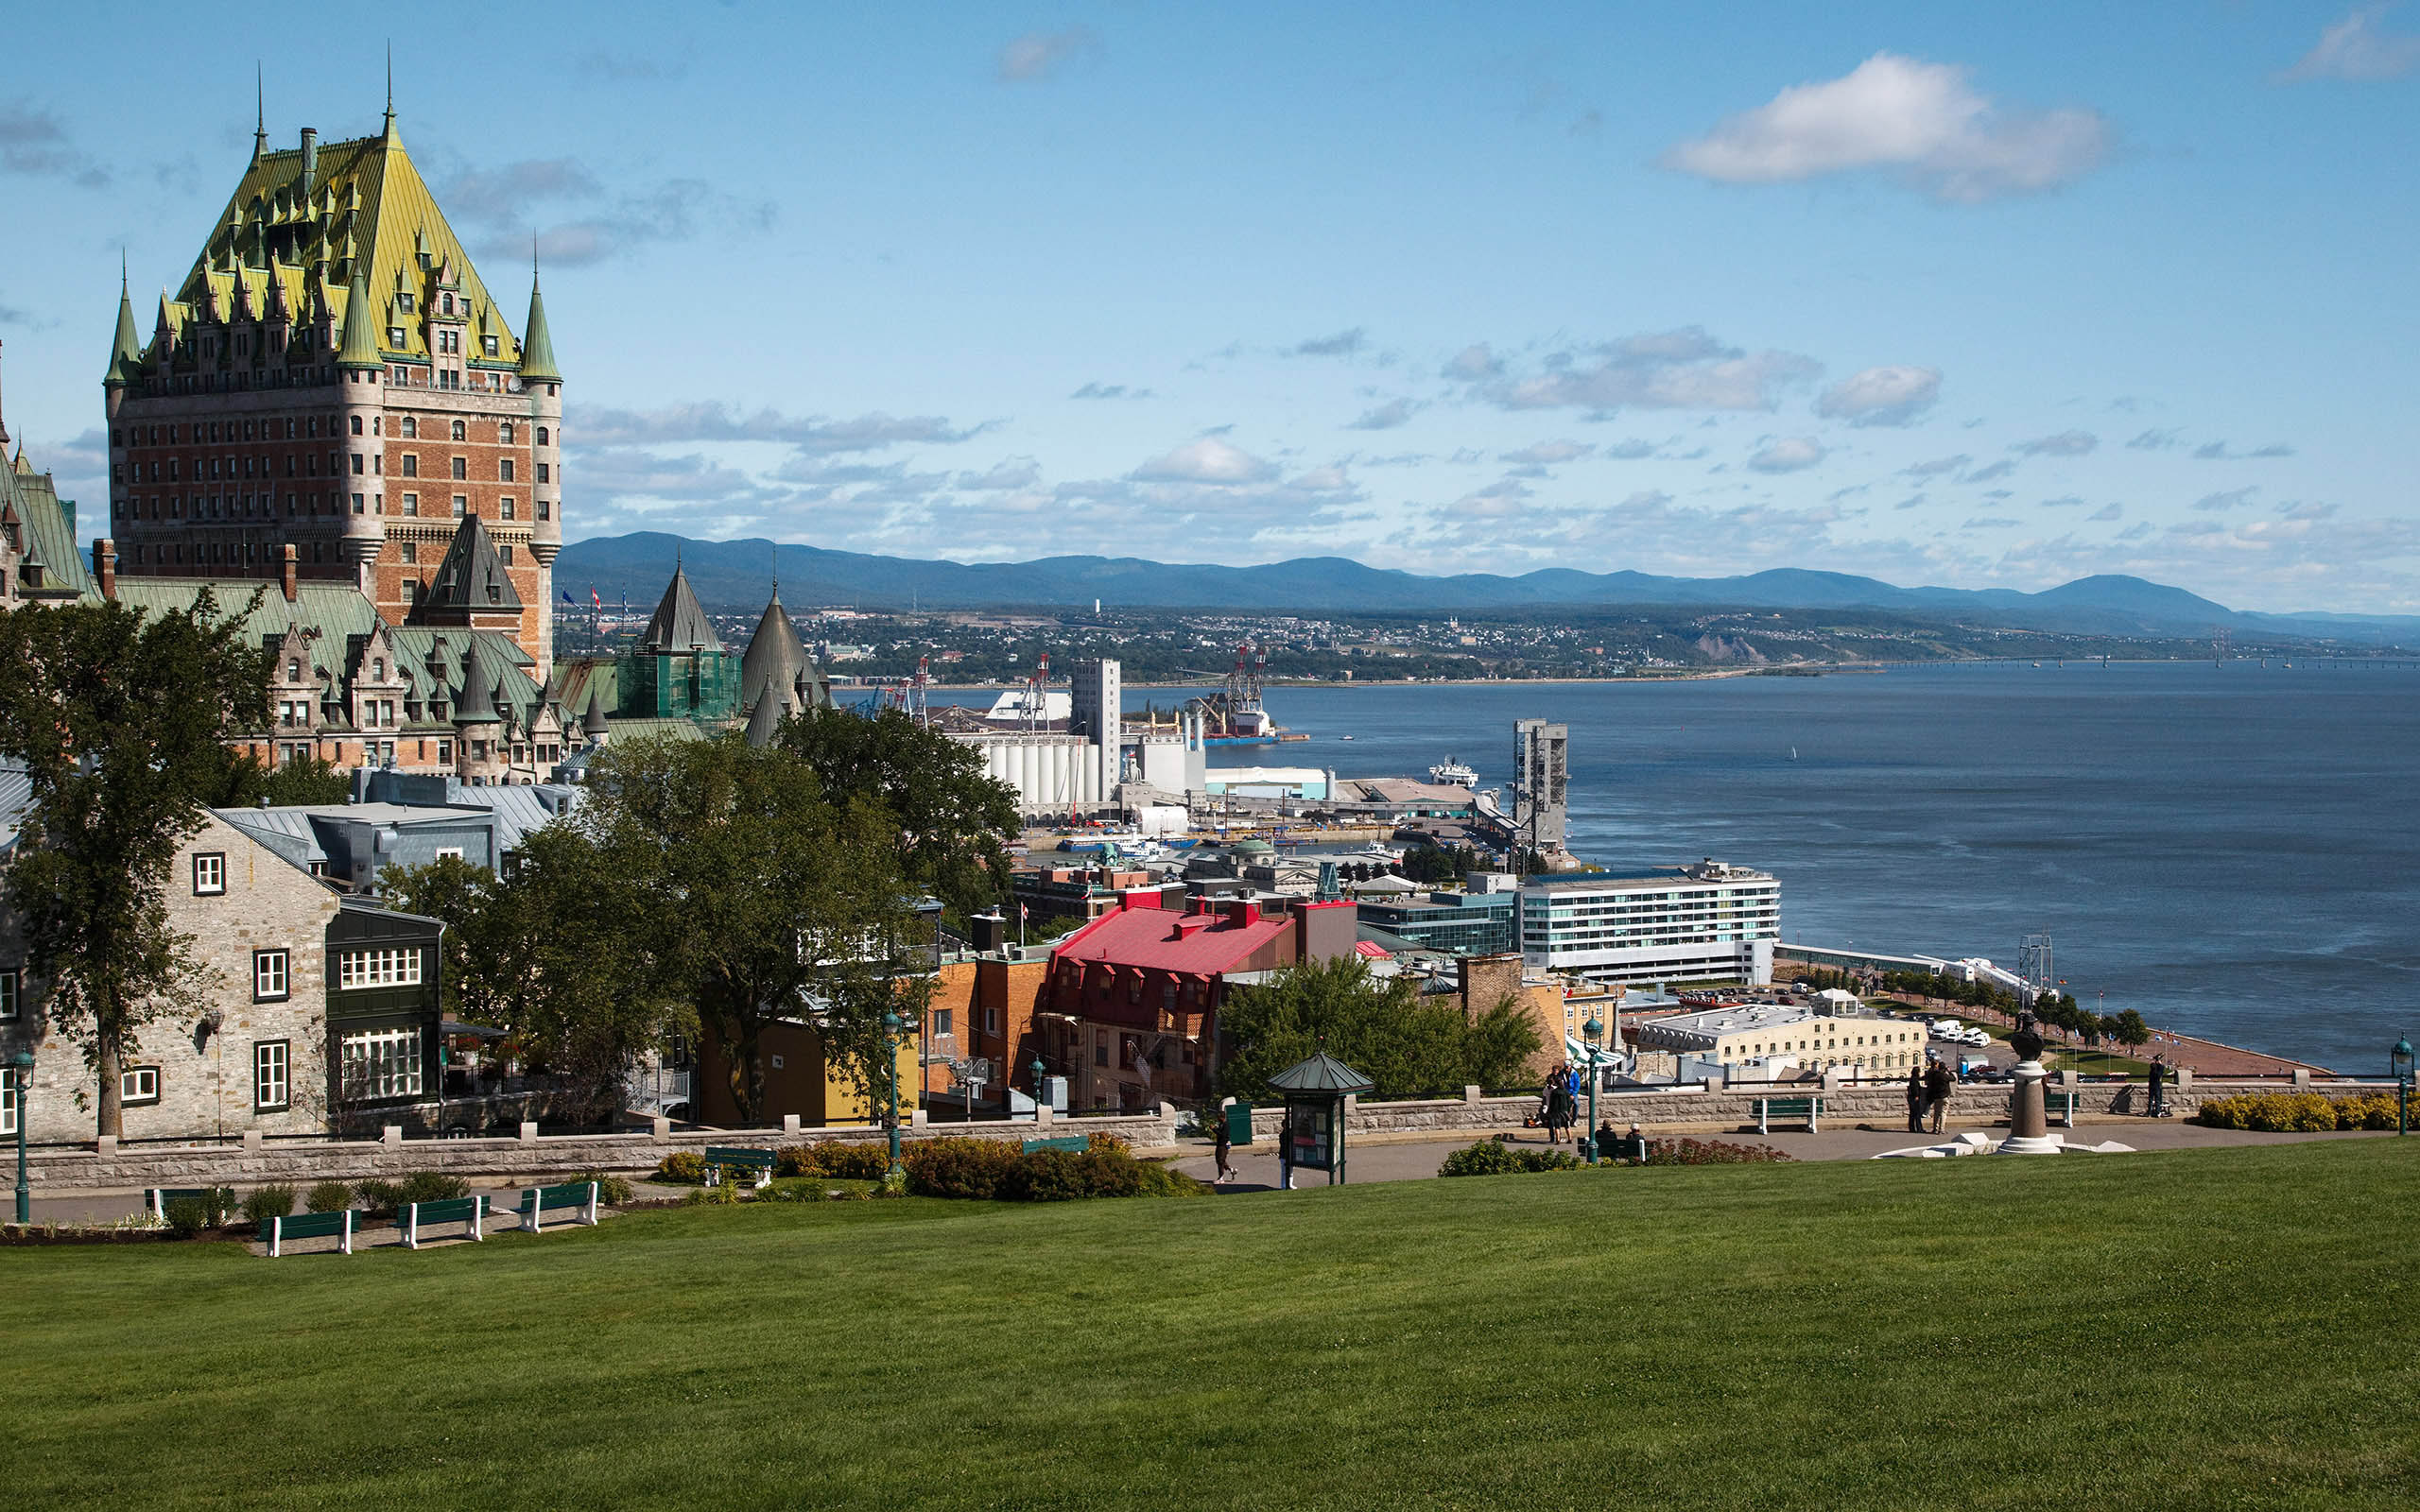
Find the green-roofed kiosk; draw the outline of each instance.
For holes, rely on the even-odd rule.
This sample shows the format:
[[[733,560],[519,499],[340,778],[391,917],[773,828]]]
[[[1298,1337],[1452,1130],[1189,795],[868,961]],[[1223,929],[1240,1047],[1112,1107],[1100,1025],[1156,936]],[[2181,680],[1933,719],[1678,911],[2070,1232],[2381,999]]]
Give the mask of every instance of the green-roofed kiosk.
[[[1305,1167],[1327,1171],[1330,1185],[1345,1181],[1345,1116],[1347,1096],[1371,1091],[1374,1084],[1366,1076],[1322,1051],[1271,1076],[1268,1085],[1284,1097],[1286,1115],[1280,1141],[1281,1188],[1293,1189],[1295,1171]]]

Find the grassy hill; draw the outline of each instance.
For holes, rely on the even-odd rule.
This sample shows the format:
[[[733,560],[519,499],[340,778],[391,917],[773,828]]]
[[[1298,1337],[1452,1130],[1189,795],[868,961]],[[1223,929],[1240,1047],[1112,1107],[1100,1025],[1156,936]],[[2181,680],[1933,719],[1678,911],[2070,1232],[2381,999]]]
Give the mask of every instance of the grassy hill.
[[[436,1250],[254,1261],[230,1246],[0,1251],[0,1328],[9,1372],[8,1489],[18,1506],[1159,1506],[2408,1507],[2420,1487],[2420,1297],[2413,1284],[2420,1141],[2385,1139],[2122,1158],[1618,1171],[1011,1209],[921,1201],[648,1211],[586,1230]]]

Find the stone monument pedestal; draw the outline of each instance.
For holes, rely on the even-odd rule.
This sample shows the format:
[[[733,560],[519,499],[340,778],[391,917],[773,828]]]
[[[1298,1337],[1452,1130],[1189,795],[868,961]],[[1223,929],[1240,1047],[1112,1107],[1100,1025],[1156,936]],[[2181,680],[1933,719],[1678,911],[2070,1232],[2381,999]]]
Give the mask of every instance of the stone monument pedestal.
[[[1998,1154],[2059,1154],[2064,1141],[2048,1133],[2045,1094],[2046,1068],[2036,1059],[2030,1058],[2015,1066],[2010,1105],[2011,1133],[1997,1147]]]

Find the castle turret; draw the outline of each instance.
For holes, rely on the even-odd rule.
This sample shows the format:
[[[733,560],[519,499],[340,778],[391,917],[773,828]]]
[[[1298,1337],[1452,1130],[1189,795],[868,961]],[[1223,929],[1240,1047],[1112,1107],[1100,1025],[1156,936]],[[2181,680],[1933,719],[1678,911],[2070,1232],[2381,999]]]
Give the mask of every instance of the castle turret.
[[[562,381],[545,315],[537,270],[533,261],[531,296],[521,346],[520,384],[532,427],[533,494],[528,552],[538,570],[537,675],[542,682],[551,673],[554,592],[551,567],[562,546]]]

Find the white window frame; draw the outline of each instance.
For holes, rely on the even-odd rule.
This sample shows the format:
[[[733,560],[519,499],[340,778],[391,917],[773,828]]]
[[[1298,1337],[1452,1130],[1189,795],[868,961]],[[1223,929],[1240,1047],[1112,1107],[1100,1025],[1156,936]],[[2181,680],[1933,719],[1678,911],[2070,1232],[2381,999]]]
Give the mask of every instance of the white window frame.
[[[340,952],[338,961],[338,990],[353,990],[387,987],[422,985],[424,950],[417,946],[373,947]]]
[[[121,1106],[129,1107],[156,1105],[161,1099],[162,1070],[156,1065],[139,1065],[123,1068],[121,1074]],[[148,1091],[141,1090],[147,1085]]]
[[[291,1107],[291,1053],[289,1040],[255,1041],[253,1048],[254,1108],[257,1112],[284,1110]]]
[[[290,953],[284,948],[253,951],[253,1001],[258,1002],[284,1001],[291,995],[291,969]]]
[[[224,852],[199,852],[192,857],[192,888],[195,896],[218,896],[226,893],[226,856]]]
[[[441,861],[449,858],[457,860],[464,860],[464,850],[460,847],[440,847],[435,850],[435,858]]]
[[[423,1094],[424,1073],[422,1027],[416,1025],[345,1034],[339,1040],[341,1083],[348,1097],[362,1100],[384,1100],[419,1096]]]
[[[0,1136],[14,1136],[17,1132],[17,1125],[19,1103],[18,1074],[13,1069],[0,1070]]]
[[[22,999],[22,972],[20,968],[0,968],[0,1022],[13,1022],[20,1018]]]

